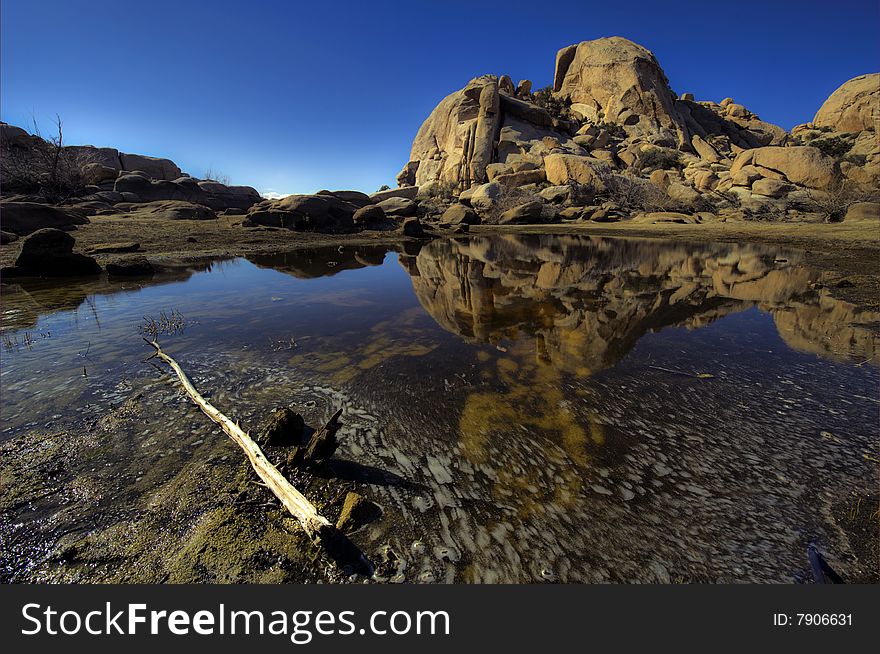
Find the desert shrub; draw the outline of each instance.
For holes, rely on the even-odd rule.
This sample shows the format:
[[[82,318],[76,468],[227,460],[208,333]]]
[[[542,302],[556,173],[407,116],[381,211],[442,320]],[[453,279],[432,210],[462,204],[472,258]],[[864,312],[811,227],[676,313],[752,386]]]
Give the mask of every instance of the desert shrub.
[[[808,144],[818,149],[826,155],[836,159],[840,158],[847,154],[852,147],[853,143],[851,139],[843,136],[830,136],[813,140]]]
[[[205,181],[209,181],[219,183],[228,186],[230,182],[229,176],[214,170],[210,165],[206,170],[203,178]]]
[[[65,147],[63,140],[63,122],[56,115],[55,134],[44,140],[35,120],[33,126],[35,138],[29,146],[7,143],[0,143],[0,173],[5,191],[10,192],[33,194],[49,202],[58,202],[84,194],[87,185],[83,173],[83,167],[97,161],[97,154],[82,148]]]
[[[548,86],[533,93],[534,103],[543,108],[549,113],[551,117],[561,120],[569,121],[573,119],[570,110],[568,102],[554,95],[552,87]]]
[[[639,152],[636,167],[640,170],[647,171],[660,169],[664,170],[678,168],[681,166],[681,156],[677,151],[669,149],[654,148]]]
[[[595,199],[596,192],[594,187],[590,185],[582,184],[575,182],[569,182],[570,194],[570,201],[572,205],[585,206],[592,204]]]
[[[383,184],[377,191],[377,192],[381,192],[385,191],[390,190],[390,186],[386,184]]]
[[[538,201],[544,204],[542,211],[542,220],[548,222],[553,219],[555,213],[553,208],[543,203],[543,199],[535,192],[519,188],[515,188],[505,192],[497,199],[491,210],[483,216],[487,223],[496,223],[502,214],[509,210],[533,201]]]
[[[866,191],[856,184],[844,178],[839,178],[833,185],[824,191],[807,189],[807,199],[804,208],[821,214],[826,222],[839,222],[843,220],[850,206],[859,202],[878,201],[880,193]]]
[[[863,154],[848,154],[842,157],[842,161],[850,163],[860,167],[864,166],[867,162],[867,155]]]
[[[595,125],[601,129],[606,131],[612,139],[622,140],[627,138],[627,134],[623,126],[616,123],[600,122]]]
[[[615,173],[608,169],[597,170],[599,182],[596,187],[596,196],[613,202],[623,209],[629,211],[673,211],[681,208],[660,189],[649,181],[639,177],[631,172]]]

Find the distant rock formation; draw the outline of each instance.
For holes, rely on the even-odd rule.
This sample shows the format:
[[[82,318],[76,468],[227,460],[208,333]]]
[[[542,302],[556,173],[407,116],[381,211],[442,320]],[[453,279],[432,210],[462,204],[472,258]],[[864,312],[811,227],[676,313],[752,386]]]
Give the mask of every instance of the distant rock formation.
[[[50,173],[48,161],[52,161],[57,146],[16,126],[0,123],[0,155],[3,161],[4,183],[4,197],[32,205],[63,204],[55,211],[67,211],[87,215],[117,212],[116,206],[165,201],[183,201],[202,205],[213,212],[231,209],[246,210],[263,198],[250,186],[232,186],[211,180],[200,180],[183,173],[178,165],[169,159],[121,152],[113,148],[78,145],[57,148],[58,162],[56,177],[57,197],[49,198],[43,191]],[[32,211],[33,220],[27,223],[17,219],[15,233],[28,233],[47,226],[46,219],[51,211],[42,210],[42,219]],[[121,206],[123,214],[129,209]]]

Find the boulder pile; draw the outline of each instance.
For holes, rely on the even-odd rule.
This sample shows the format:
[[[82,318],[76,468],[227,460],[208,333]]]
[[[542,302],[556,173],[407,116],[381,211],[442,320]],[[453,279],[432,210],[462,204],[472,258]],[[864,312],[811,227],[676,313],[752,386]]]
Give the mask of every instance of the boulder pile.
[[[828,196],[848,195],[840,205],[877,196],[880,161],[877,136],[880,74],[864,75],[846,83],[827,100],[812,123],[787,131],[760,118],[736,100],[697,101],[691,93],[675,94],[655,56],[643,47],[618,36],[571,45],[557,52],[553,87],[533,92],[527,79],[514,87],[510,76],[483,75],[442,100],[417,131],[409,159],[397,177],[400,192],[410,190],[427,219],[449,224],[469,209],[483,222],[609,219],[619,216],[666,212],[707,213],[724,220],[757,214],[785,217],[796,214],[839,221],[843,214],[830,215]],[[532,203],[544,202],[542,212]]]

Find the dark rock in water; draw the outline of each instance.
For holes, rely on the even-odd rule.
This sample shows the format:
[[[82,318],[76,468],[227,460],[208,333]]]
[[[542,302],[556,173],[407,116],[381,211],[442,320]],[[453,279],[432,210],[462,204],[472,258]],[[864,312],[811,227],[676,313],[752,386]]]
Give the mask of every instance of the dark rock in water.
[[[5,270],[6,275],[21,276],[83,276],[101,274],[101,269],[94,258],[72,252],[76,240],[69,233],[56,229],[49,228],[36,231],[23,239],[14,268]]]
[[[358,209],[353,216],[353,221],[356,226],[365,228],[380,225],[387,220],[386,215],[382,208],[377,205],[370,204]]]
[[[382,512],[379,506],[355,492],[348,492],[345,498],[342,510],[336,524],[337,529],[341,531],[351,532],[379,518]]]
[[[407,236],[417,238],[422,238],[427,237],[421,223],[417,217],[410,217],[405,220],[402,228],[404,236]]]
[[[300,445],[305,425],[303,417],[286,407],[274,409],[260,427],[257,443],[263,446],[289,446]]]
[[[152,264],[144,257],[138,257],[136,258],[113,262],[106,263],[106,269],[109,277],[141,277],[152,276],[155,270]]]
[[[456,226],[453,231],[454,234],[465,234],[469,233],[470,229],[468,224],[463,223]]]
[[[306,446],[296,448],[288,457],[287,464],[294,467],[306,467],[320,465],[332,457],[339,444],[336,435],[341,426],[339,419],[342,413],[342,409],[338,409],[324,426],[312,434],[311,438]]]
[[[418,203],[414,200],[404,198],[397,197],[384,200],[376,204],[384,211],[386,215],[402,217],[415,215],[418,210]]]
[[[455,225],[459,224],[476,225],[481,223],[481,219],[474,210],[467,206],[461,203],[450,205],[442,215],[441,222]]]
[[[92,247],[87,250],[88,254],[102,254],[125,253],[134,252],[140,249],[140,245],[138,242],[120,242],[116,243],[110,243],[97,245]]]
[[[0,207],[0,212],[2,219],[3,230],[20,235],[30,234],[44,228],[71,229],[78,225],[86,224],[90,222],[81,212],[34,202],[1,202]]]
[[[20,237],[16,234],[11,232],[0,230],[0,244],[5,245],[16,241]]]
[[[522,224],[532,222],[540,219],[543,209],[543,203],[538,200],[534,200],[508,210],[501,214],[499,220],[499,224]]]

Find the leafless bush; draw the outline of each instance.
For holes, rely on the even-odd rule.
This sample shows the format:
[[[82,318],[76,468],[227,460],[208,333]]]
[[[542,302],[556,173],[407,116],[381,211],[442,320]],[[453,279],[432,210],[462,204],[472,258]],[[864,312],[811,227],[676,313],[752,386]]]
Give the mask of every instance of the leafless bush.
[[[670,211],[681,208],[660,189],[652,183],[629,172],[616,173],[608,169],[601,169],[596,171],[597,175],[596,195],[614,202],[624,210],[635,211]]]
[[[33,122],[34,137],[29,145],[18,143],[0,143],[0,172],[5,190],[38,195],[49,202],[57,202],[83,194],[87,185],[83,173],[84,166],[97,160],[96,155],[83,148],[73,148],[64,146],[62,120],[56,115],[55,126],[56,133],[44,140],[36,121]]]
[[[492,207],[484,217],[488,223],[495,223],[504,212],[531,202],[536,201],[543,203],[542,210],[541,219],[546,222],[551,221],[555,214],[554,209],[548,205],[544,204],[543,200],[537,193],[519,188],[514,188],[504,192],[497,200]]]
[[[850,206],[858,202],[877,201],[880,197],[880,193],[874,192],[867,192],[856,184],[844,178],[840,178],[825,191],[807,189],[807,209],[821,214],[826,222],[839,222],[843,220]]]
[[[144,316],[140,329],[141,333],[149,337],[154,340],[160,335],[173,335],[184,331],[188,323],[185,317],[177,309],[172,309],[170,313],[161,312],[158,318],[151,316]]]
[[[229,186],[230,184],[230,180],[229,176],[213,169],[210,165],[204,172],[204,180],[207,181],[215,182]]]

